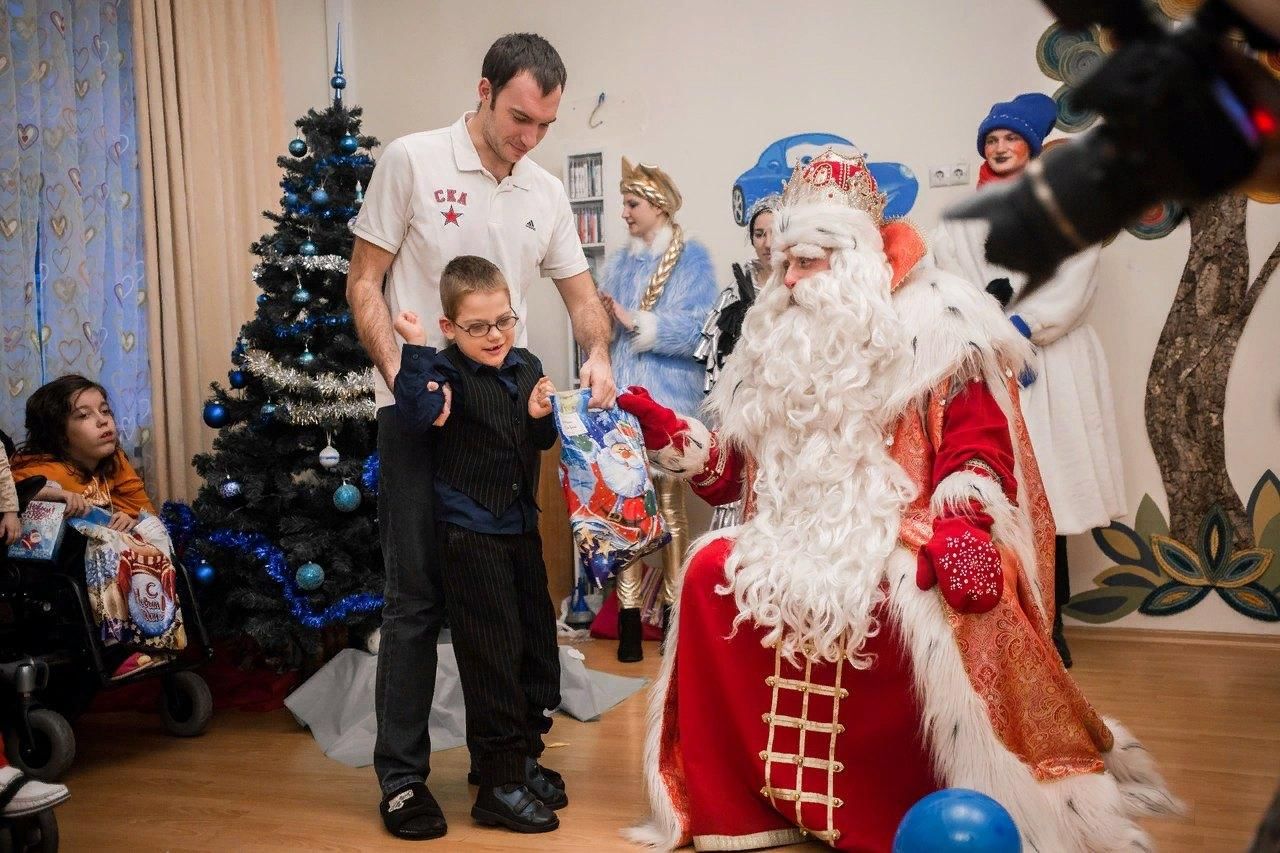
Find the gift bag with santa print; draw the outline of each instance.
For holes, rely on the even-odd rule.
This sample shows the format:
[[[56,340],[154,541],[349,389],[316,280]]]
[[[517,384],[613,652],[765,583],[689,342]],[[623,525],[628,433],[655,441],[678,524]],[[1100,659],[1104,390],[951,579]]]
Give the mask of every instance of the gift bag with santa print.
[[[640,428],[634,416],[619,409],[588,409],[589,388],[555,394],[553,411],[561,439],[561,482],[565,493],[574,540],[590,577],[598,586],[628,564],[664,546],[671,538],[658,511],[656,491],[650,478]]]

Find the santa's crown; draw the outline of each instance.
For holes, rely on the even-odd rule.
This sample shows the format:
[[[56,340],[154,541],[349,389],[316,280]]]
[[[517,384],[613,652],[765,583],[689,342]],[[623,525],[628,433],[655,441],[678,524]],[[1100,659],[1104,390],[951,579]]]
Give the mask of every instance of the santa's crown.
[[[866,212],[878,227],[883,224],[883,214],[886,203],[886,195],[880,192],[863,156],[859,153],[849,158],[829,148],[808,162],[797,165],[783,192],[782,205],[786,207],[813,204],[834,204],[843,205]]]

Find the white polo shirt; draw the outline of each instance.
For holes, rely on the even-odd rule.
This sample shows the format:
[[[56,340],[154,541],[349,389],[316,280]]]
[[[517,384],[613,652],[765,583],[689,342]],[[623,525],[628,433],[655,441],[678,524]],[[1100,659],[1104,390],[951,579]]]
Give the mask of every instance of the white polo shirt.
[[[384,292],[392,316],[403,310],[416,311],[427,331],[429,345],[440,347],[446,343],[436,320],[442,314],[438,281],[447,262],[460,255],[478,255],[491,261],[501,270],[511,290],[514,311],[522,318],[517,331],[517,346],[526,344],[526,292],[543,277],[563,279],[588,270],[563,184],[526,156],[516,163],[510,176],[498,182],[483,166],[466,129],[467,113],[450,127],[399,137],[384,148],[367,187],[364,203],[352,229],[355,235],[396,255],[388,271]],[[375,370],[376,406],[392,405],[394,396]]]

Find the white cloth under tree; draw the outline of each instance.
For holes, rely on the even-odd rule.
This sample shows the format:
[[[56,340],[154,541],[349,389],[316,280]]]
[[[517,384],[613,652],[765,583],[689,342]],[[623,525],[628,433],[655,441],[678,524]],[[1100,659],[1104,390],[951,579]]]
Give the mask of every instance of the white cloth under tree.
[[[959,275],[983,290],[993,279],[1008,279],[1013,295],[1005,314],[1021,316],[1031,330],[1031,340],[1036,346],[1035,381],[1021,391],[1021,405],[1059,535],[1069,535],[1106,525],[1125,512],[1122,464],[1106,358],[1099,339],[1084,319],[1097,288],[1098,249],[1089,249],[1065,261],[1051,280],[1021,299],[1026,277],[991,263],[985,257],[986,222],[978,220],[949,220],[941,224],[932,235],[932,250],[937,266]]]

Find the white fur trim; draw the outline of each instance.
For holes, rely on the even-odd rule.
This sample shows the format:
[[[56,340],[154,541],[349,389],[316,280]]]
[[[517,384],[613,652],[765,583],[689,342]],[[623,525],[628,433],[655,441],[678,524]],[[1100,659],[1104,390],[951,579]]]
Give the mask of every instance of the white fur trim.
[[[785,257],[787,249],[803,244],[832,249],[853,249],[863,252],[883,255],[883,242],[880,233],[869,214],[843,204],[829,203],[815,204],[807,203],[793,206],[784,206],[775,211],[774,236],[772,242],[774,264]]]
[[[916,688],[921,701],[923,732],[937,775],[944,786],[974,789],[994,798],[1008,810],[1017,825],[1028,853],[1111,853],[1153,850],[1149,837],[1132,819],[1142,812],[1135,808],[1134,794],[1127,794],[1114,773],[1079,774],[1056,782],[1038,782],[1028,767],[1001,743],[993,730],[984,701],[973,691],[937,590],[922,592],[915,587],[916,561],[908,550],[900,549],[889,560],[890,601],[911,659]],[[1126,752],[1127,768],[1148,786],[1159,787],[1158,776],[1140,771],[1132,758],[1137,749]]]
[[[653,312],[637,309],[631,313],[635,329],[632,339],[632,349],[638,353],[651,350],[656,343],[657,333],[657,317]]]
[[[938,484],[931,499],[931,509],[935,517],[944,512],[966,516],[970,511],[969,501],[976,498],[993,520],[992,535],[994,540],[1013,551],[1019,562],[1023,578],[1033,592],[1042,618],[1047,618],[1048,614],[1036,567],[1034,541],[1030,519],[1025,511],[1011,503],[998,483],[990,477],[967,470],[960,470],[949,475]]]
[[[1006,376],[1006,371],[1018,372],[1034,356],[1031,344],[1019,334],[990,296],[959,277],[922,261],[894,292],[893,303],[911,350],[894,385],[898,389],[890,403],[890,411],[901,412],[911,405],[919,403],[944,380],[953,377],[961,381],[978,376],[987,378],[994,388],[993,378]]]
[[[1120,790],[1134,813],[1154,816],[1185,814],[1186,806],[1170,792],[1151,754],[1129,730],[1115,719],[1103,718],[1113,736],[1113,749],[1102,757],[1108,771],[1118,779]]]
[[[686,437],[683,451],[677,450],[675,442],[660,450],[649,452],[650,461],[664,473],[678,479],[689,479],[702,473],[708,463],[711,446],[711,434],[705,425],[696,419],[685,415],[679,415],[688,423],[688,429],[682,434]],[[720,452],[728,452],[723,446]]]
[[[655,233],[652,242],[646,243],[641,237],[628,237],[628,247],[631,255],[660,255],[665,252],[674,236],[674,231],[669,219],[667,224],[662,225]]]

